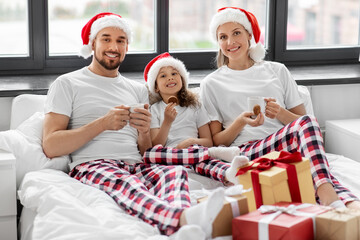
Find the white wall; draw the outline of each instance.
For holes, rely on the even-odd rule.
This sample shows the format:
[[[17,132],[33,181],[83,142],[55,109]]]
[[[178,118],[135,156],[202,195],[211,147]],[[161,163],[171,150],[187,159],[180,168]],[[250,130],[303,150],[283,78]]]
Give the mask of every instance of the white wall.
[[[13,98],[11,97],[2,97],[4,98],[0,98],[0,131],[6,130],[10,128],[10,121],[11,103]]]
[[[360,84],[345,84],[343,85],[332,85],[312,86],[308,87],[311,95],[315,116],[316,116],[321,127],[325,126],[325,120],[345,119],[360,118]]]

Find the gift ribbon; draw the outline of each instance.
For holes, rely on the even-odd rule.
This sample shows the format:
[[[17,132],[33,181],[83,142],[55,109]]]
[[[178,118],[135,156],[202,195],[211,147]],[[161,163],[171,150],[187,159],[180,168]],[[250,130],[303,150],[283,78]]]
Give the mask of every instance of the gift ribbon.
[[[253,160],[251,165],[244,167],[239,169],[236,175],[237,176],[244,174],[250,170],[252,170],[251,173],[252,184],[254,191],[255,198],[256,204],[256,209],[263,205],[262,196],[259,177],[259,173],[263,171],[267,170],[274,166],[286,169],[288,178],[288,183],[292,202],[301,202],[301,197],[299,185],[295,165],[289,164],[290,163],[301,162],[302,158],[301,153],[297,152],[291,153],[282,151],[277,159],[260,158]],[[254,167],[253,165],[258,163],[259,164]]]
[[[269,238],[269,223],[275,219],[277,217],[283,213],[296,216],[301,216],[310,217],[312,218],[313,226],[313,236],[315,237],[316,230],[316,226],[315,217],[317,214],[313,213],[309,213],[305,212],[297,211],[299,209],[305,208],[313,206],[312,204],[305,204],[307,203],[296,206],[294,205],[290,205],[287,207],[276,206],[270,205],[263,205],[257,210],[259,211],[263,214],[268,214],[268,215],[259,220],[258,231],[259,240],[268,240]]]
[[[225,200],[230,203],[230,204],[232,211],[233,217],[241,216],[240,215],[240,211],[237,199],[231,196],[239,195],[251,191],[251,189],[243,189],[243,185],[239,184],[230,187],[225,190]],[[203,193],[204,193],[207,195],[211,194],[209,193],[211,192],[205,189],[202,189]]]

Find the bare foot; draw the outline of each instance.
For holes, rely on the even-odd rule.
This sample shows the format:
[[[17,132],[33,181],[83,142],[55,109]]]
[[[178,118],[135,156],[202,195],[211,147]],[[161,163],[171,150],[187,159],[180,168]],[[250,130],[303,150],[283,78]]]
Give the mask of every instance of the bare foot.
[[[325,183],[321,185],[320,185],[317,190],[317,194],[319,197],[322,205],[328,206],[329,205],[333,202],[339,200],[339,199],[331,183]]]

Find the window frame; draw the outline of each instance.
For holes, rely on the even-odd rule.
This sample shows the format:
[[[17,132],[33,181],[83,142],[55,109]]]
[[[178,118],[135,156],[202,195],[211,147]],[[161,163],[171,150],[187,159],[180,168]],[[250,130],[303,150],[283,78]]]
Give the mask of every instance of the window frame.
[[[47,11],[48,7],[47,0],[28,0],[29,21],[29,57],[18,57],[0,58],[0,75],[39,74],[60,74],[75,70],[87,65],[91,62],[91,58],[85,59],[78,56],[49,56]],[[349,47],[333,48],[290,50],[286,50],[286,36],[287,18],[288,0],[268,0],[267,4],[268,12],[267,52],[265,60],[268,60],[281,62],[288,65],[309,65],[339,63],[358,63],[360,47]],[[163,52],[169,51],[169,0],[155,0],[155,51],[150,53],[129,53],[120,68],[120,71],[129,72],[142,71],[147,63],[155,56]],[[216,55],[215,51],[202,51],[180,52],[176,51],[170,53],[184,62],[189,70],[200,69],[210,69],[215,68],[214,60]]]

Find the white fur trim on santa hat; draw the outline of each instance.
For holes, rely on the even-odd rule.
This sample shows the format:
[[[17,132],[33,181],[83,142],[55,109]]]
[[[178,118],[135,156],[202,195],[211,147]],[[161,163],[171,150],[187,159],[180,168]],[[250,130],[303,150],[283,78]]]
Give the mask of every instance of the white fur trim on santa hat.
[[[242,11],[236,9],[232,9],[230,8],[221,11],[215,14],[212,19],[210,25],[210,30],[211,38],[217,42],[217,30],[219,26],[225,23],[230,22],[235,22],[239,23],[244,26],[245,29],[251,34],[252,34],[252,29],[251,24],[247,17]]]
[[[172,57],[165,57],[167,58],[162,58],[156,61],[151,67],[148,73],[147,78],[147,82],[149,90],[154,96],[159,96],[159,94],[155,92],[155,85],[157,76],[161,68],[164,67],[170,66],[178,70],[183,80],[183,84],[185,85],[185,88],[187,88],[189,75],[183,62],[179,60]]]
[[[248,51],[248,53],[251,59],[252,59],[256,62],[258,62],[262,61],[265,57],[266,52],[264,47],[260,42],[260,41],[257,43],[256,44],[252,37],[252,39],[250,41],[251,46],[250,47]]]
[[[113,15],[107,15],[109,16],[105,16],[98,19],[92,24],[89,38],[89,42],[87,45],[83,45],[80,50],[79,55],[85,58],[85,59],[91,56],[92,54],[92,43],[98,32],[107,27],[115,27],[123,30],[127,36],[128,39],[128,43],[130,43],[132,39],[132,34],[130,26],[128,22],[123,18]]]

